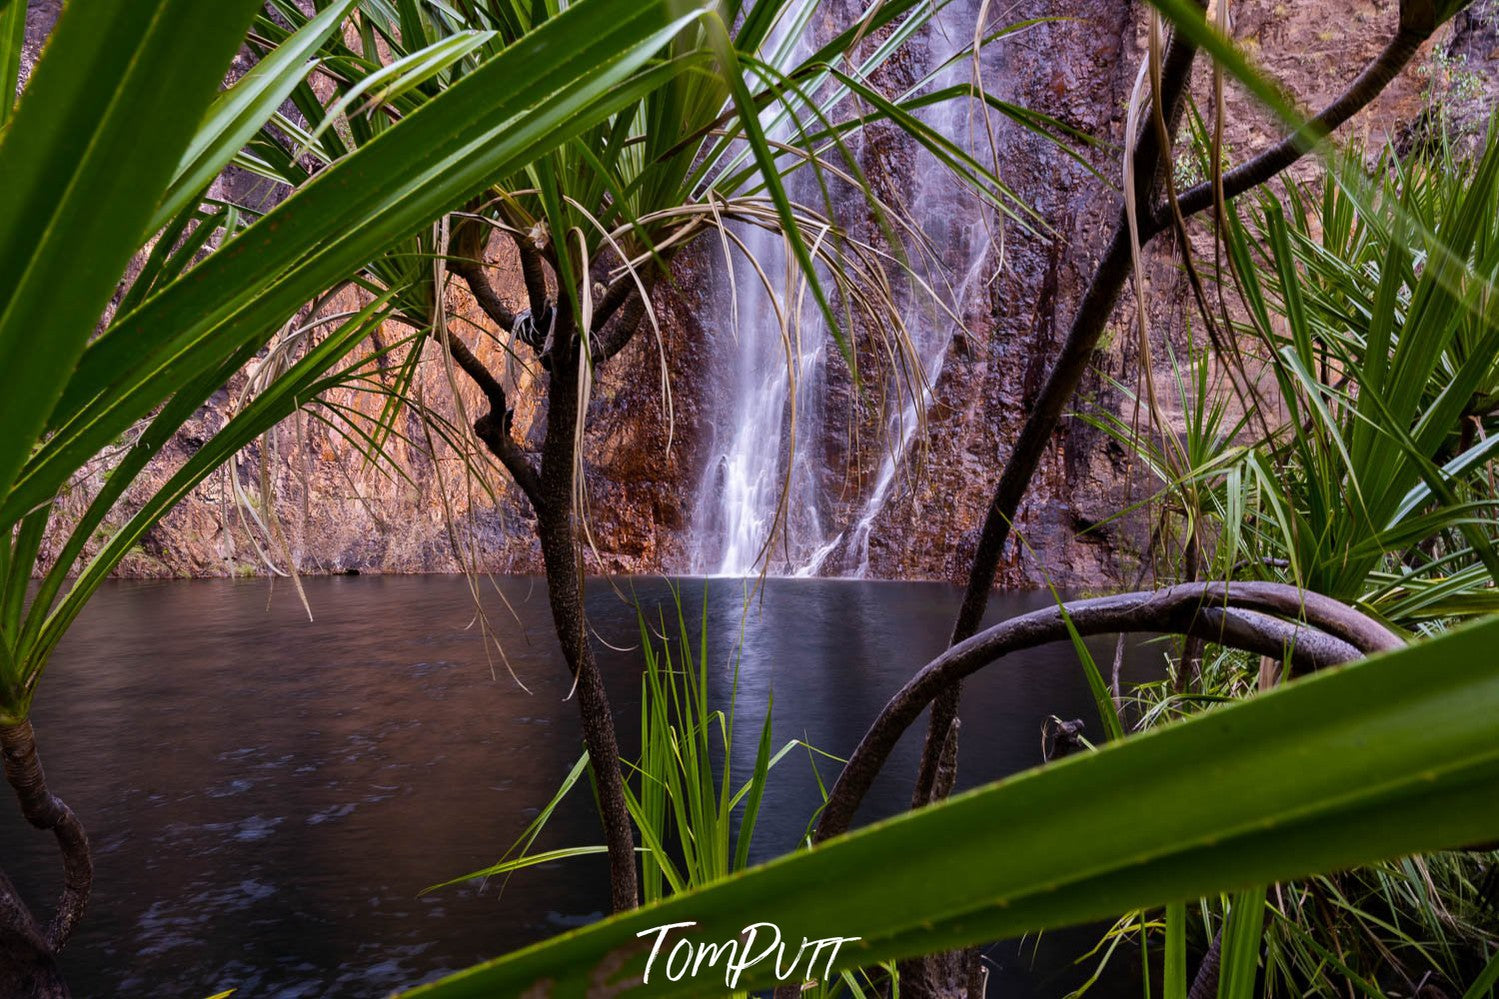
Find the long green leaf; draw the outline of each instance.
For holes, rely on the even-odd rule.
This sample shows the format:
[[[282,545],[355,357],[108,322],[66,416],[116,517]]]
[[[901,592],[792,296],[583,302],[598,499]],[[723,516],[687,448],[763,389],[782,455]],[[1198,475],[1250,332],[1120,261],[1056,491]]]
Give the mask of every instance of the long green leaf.
[[[326,7],[304,26],[279,45],[214,101],[192,142],[146,231],[154,232],[187,207],[264,125],[308,74],[311,57],[360,0],[341,0]]]
[[[1076,655],[1083,670],[1099,716],[1101,725],[1108,740],[1114,741],[1124,738],[1123,723],[1109,687],[1097,665],[1091,651],[1067,614],[1059,596],[1053,589],[1053,595],[1063,610],[1063,619]]]
[[[71,374],[155,208],[157,193],[165,187],[245,33],[258,0],[158,0],[72,0],[64,8],[12,120],[0,140],[0,368],[7,386],[0,396],[0,496],[8,493]]]
[[[495,33],[471,31],[451,36],[426,48],[400,58],[366,77],[348,91],[327,111],[323,120],[310,133],[308,145],[314,142],[358,101],[364,99],[368,110],[405,93],[464,59],[487,44]]]
[[[364,342],[384,318],[385,298],[378,298],[311,349],[301,359],[252,400],[197,451],[161,486],[82,568],[67,595],[44,620],[36,646],[27,650],[35,677],[90,596],[146,532],[204,478],[253,441],[338,380],[327,373]],[[149,427],[147,433],[170,434],[170,425]],[[175,414],[179,422],[191,408],[186,406]],[[179,402],[174,398],[165,412],[172,412]],[[69,550],[81,539],[70,537]],[[46,582],[52,584],[55,571]]]
[[[1187,999],[1188,980],[1187,976],[1186,930],[1187,908],[1184,902],[1175,902],[1166,906],[1165,915],[1166,940],[1163,975],[1163,999]]]
[[[1484,969],[1465,994],[1463,999],[1491,999],[1494,987],[1499,983],[1499,952],[1497,950]]]
[[[0,512],[0,518],[50,497],[78,464],[185,383],[243,343],[265,338],[299,306],[376,255],[381,250],[477,192],[494,176],[510,173],[598,119],[576,114],[585,106],[600,119],[613,110],[595,99],[640,67],[670,36],[699,15],[697,7],[674,0],[584,0],[551,20],[358,151],[320,174],[302,190],[113,327],[86,350],[50,423],[58,431],[28,463],[25,476]]]
[[[26,0],[0,0],[0,129],[4,128],[12,115],[19,85],[20,61],[24,44],[26,14],[28,5]]]
[[[1265,920],[1266,889],[1263,885],[1234,893],[1223,932],[1218,992],[1220,999],[1253,999],[1259,968],[1259,955]]]

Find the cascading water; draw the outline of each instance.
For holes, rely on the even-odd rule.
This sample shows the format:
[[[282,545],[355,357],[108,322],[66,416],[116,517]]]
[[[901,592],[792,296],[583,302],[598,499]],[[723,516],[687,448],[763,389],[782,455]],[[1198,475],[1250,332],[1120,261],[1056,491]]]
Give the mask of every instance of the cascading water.
[[[917,434],[957,326],[951,316],[923,295],[907,294],[906,323],[921,372],[919,392],[896,392],[886,412],[881,466],[843,524],[832,523],[841,472],[828,473],[820,442],[824,406],[828,404],[826,361],[836,349],[815,307],[794,315],[798,275],[787,264],[779,235],[748,227],[738,235],[766,273],[764,282],[748,259],[737,255],[714,279],[726,314],[718,319],[721,362],[730,372],[713,415],[714,436],[699,489],[689,551],[691,572],[742,577],[758,572],[765,557],[772,575],[863,575],[868,570],[870,537],[878,516],[898,490],[918,441]],[[978,200],[939,163],[920,155],[904,199],[913,221],[928,236],[937,258],[912,258],[912,269],[958,313],[981,280],[990,245],[989,226]],[[970,43],[979,0],[952,2],[928,28],[928,66],[941,66]],[[971,105],[953,100],[921,112],[926,123],[960,144],[969,145]],[[786,189],[793,200],[820,203],[816,179],[806,170],[790,174]],[[968,81],[973,67],[961,59],[931,82],[932,89]],[[804,38],[797,49],[811,51],[810,38]],[[787,315],[779,320],[776,303]]]
[[[729,306],[718,320],[722,370],[729,371],[725,396],[714,415],[715,438],[699,490],[691,553],[693,572],[741,576],[754,573],[778,522],[784,522],[769,556],[772,571],[782,575],[804,564],[823,545],[827,531],[818,481],[819,465],[808,452],[818,435],[827,336],[820,321],[793,314],[792,293],[798,283],[778,234],[752,225],[737,225],[734,232],[743,246],[714,277],[717,297]],[[795,171],[786,178],[787,195],[794,201],[815,196],[816,180],[806,171]],[[773,51],[813,0],[789,6],[766,48]],[[790,61],[795,65],[813,50],[810,33],[804,33],[791,48]],[[793,134],[795,123],[787,120],[771,123],[770,139],[783,141]]]
[[[827,531],[818,481],[820,468],[808,445],[818,438],[819,397],[824,379],[826,347],[821,326],[808,321],[799,334],[790,316],[785,332],[749,263],[735,261],[739,311],[734,357],[733,396],[717,426],[728,432],[727,444],[710,464],[703,486],[710,523],[698,535],[698,571],[740,576],[754,573],[775,527],[785,492],[784,529],[769,554],[771,569],[781,575],[806,563],[823,546]],[[781,253],[779,238],[755,228],[744,235],[749,251],[768,261]]]
[[[881,467],[854,523],[824,545],[798,573],[807,575],[842,574],[863,577],[869,569],[869,540],[877,519],[906,473],[923,423],[922,416],[931,402],[956,330],[955,320],[924,296],[908,295],[906,325],[924,377],[919,395],[908,391],[895,396],[901,404],[891,406],[886,418],[886,447]],[[910,263],[927,287],[937,289],[959,317],[981,283],[992,242],[992,224],[983,206],[963,183],[929,157],[918,158],[908,201],[915,222],[937,250],[938,258],[920,257]],[[954,3],[932,24],[928,65],[940,66],[971,43],[975,11],[966,3]],[[924,111],[920,118],[934,130],[976,152],[970,132],[974,130],[973,107],[964,101],[947,101]],[[938,75],[931,85],[935,89],[971,82],[972,61],[964,58]]]

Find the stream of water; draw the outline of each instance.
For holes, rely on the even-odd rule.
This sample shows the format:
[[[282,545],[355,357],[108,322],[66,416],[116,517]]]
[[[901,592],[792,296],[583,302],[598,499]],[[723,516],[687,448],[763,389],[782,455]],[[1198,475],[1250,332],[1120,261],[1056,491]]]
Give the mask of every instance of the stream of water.
[[[713,415],[714,435],[699,486],[690,554],[693,572],[731,576],[753,575],[773,531],[778,535],[772,560],[773,571],[786,575],[809,563],[824,543],[831,526],[820,479],[821,461],[813,452],[820,433],[830,339],[815,306],[808,307],[796,293],[801,276],[789,265],[781,235],[757,225],[735,224],[740,250],[718,263],[712,276],[722,308],[713,321],[720,370],[732,372]],[[785,51],[782,66],[795,66],[815,50],[811,31],[797,31],[812,0],[790,3],[764,47],[766,54]],[[774,104],[762,115],[769,138],[780,143],[795,139],[798,118],[812,118],[804,109],[793,116]],[[819,182],[809,169],[791,171],[784,184],[789,198],[800,204],[817,204]]]
[[[799,274],[788,265],[780,236],[751,225],[736,230],[744,249],[713,274],[722,308],[715,331],[722,369],[733,372],[711,418],[714,432],[698,488],[689,562],[693,572],[738,577],[756,574],[763,558],[775,574],[864,577],[868,569],[869,541],[877,517],[900,489],[919,441],[917,437],[960,317],[985,276],[994,227],[984,206],[948,169],[926,154],[915,154],[893,206],[930,241],[927,251],[908,252],[909,276],[897,276],[915,370],[887,373],[887,400],[879,439],[866,446],[877,449],[878,469],[851,503],[839,500],[848,483],[840,472],[827,469],[829,449],[823,439],[826,408],[840,403],[828,392],[828,364],[837,362],[838,348],[809,295],[798,294]],[[924,30],[925,71],[935,74],[923,89],[934,90],[970,81],[971,62],[953,57],[970,44],[980,4],[977,0],[952,0]],[[986,134],[968,101],[949,101],[918,112],[923,122],[982,160],[988,157]],[[800,168],[787,178],[787,194],[799,204],[820,205],[824,195],[812,170]],[[795,127],[772,107],[765,119],[773,139],[795,139]],[[796,40],[788,66],[812,52],[814,39],[807,32]],[[793,21],[805,4],[791,4],[783,21]],[[868,212],[861,196],[850,196],[854,212]],[[807,129],[817,126],[814,115],[802,111]],[[773,35],[767,50],[776,50],[783,35]]]
[[[61,964],[76,996],[202,997],[234,987],[237,999],[379,996],[600,918],[607,905],[607,873],[601,858],[587,857],[520,873],[503,891],[473,883],[422,895],[424,888],[495,861],[551,795],[580,752],[578,725],[540,580],[498,579],[514,618],[494,594],[486,607],[528,696],[483,652],[465,582],[460,577],[362,577],[306,580],[316,620],[309,623],[291,588],[258,581],[119,582],[105,585],[62,644],[40,691],[34,716],[51,785],[80,813],[95,846],[97,874],[90,911]],[[945,642],[959,594],[944,584],[772,579],[746,616],[738,581],[681,581],[689,621],[708,600],[714,702],[727,700],[730,652],[744,626],[736,768],[747,773],[772,688],[776,742],[802,737],[832,754],[847,755],[890,695]],[[1020,655],[970,681],[965,691],[961,783],[970,786],[1037,764],[1044,717],[1090,718],[1090,695],[1071,649],[1059,645]],[[1087,977],[1072,961],[1099,938],[1095,928],[986,948],[993,998],[1056,999]],[[759,861],[795,848],[820,797],[807,757],[793,753],[772,774],[752,854]],[[59,871],[50,839],[26,828],[8,794],[0,808],[0,854],[5,869],[33,901],[54,897]],[[627,755],[638,738],[640,653],[609,652],[602,659]],[[903,809],[919,751],[918,732],[903,741],[860,817],[860,823]],[[635,642],[636,614],[600,579],[590,582],[590,615],[602,639],[622,648]],[[598,842],[597,822],[585,791],[562,805],[539,848]],[[1125,956],[1091,996],[1139,995]],[[617,580],[649,608],[671,598],[662,579]],[[995,596],[995,618],[1037,606],[1044,596]]]

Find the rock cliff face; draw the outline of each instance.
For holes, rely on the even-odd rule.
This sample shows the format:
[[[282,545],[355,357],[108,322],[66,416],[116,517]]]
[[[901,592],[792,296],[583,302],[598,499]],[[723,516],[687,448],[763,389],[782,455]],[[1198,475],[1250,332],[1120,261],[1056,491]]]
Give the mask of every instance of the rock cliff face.
[[[388,447],[394,468],[371,464],[335,428],[310,416],[289,422],[182,503],[120,568],[124,574],[159,576],[266,572],[293,559],[302,571],[451,572],[460,561],[496,572],[536,572],[540,562],[525,504],[465,434],[459,449],[433,441],[435,433],[412,411]],[[879,510],[870,535],[868,572],[879,577],[962,579],[990,492],[1014,434],[1040,386],[1117,211],[1116,196],[1083,166],[1016,126],[999,123],[995,135],[1001,174],[1051,227],[1049,239],[1008,226],[1003,269],[962,302],[967,330],[953,338],[935,385],[920,471]],[[709,377],[722,302],[711,279],[714,254],[702,246],[681,256],[672,285],[656,292],[661,338],[643,333],[605,369],[593,396],[586,447],[593,570],[629,572],[684,571],[719,383]],[[1143,47],[1143,5],[1112,0],[1034,0],[1004,8],[1010,18],[1057,17],[991,49],[984,62],[985,88],[1105,141],[1087,156],[1104,177],[1116,177],[1125,106]],[[1132,574],[1141,540],[1130,528],[1105,522],[1129,500],[1124,456],[1079,421],[1059,434],[1017,521],[1026,545],[1013,544],[1001,577],[1005,583],[1104,586]],[[1325,103],[1376,53],[1396,21],[1398,0],[1241,0],[1233,5],[1236,36],[1309,107]],[[1439,35],[1429,53],[1353,124],[1350,133],[1411,146],[1431,127],[1433,101],[1450,104],[1459,129],[1480,130],[1499,84],[1499,0],[1481,0]],[[868,417],[849,404],[848,377],[836,365],[828,377],[831,414],[812,450],[824,459],[835,516],[847,520],[881,455],[846,443]],[[1134,380],[1136,358],[1120,314],[1120,331],[1100,353],[1077,405],[1119,410],[1124,401],[1108,379]],[[1157,247],[1147,261],[1153,316],[1166,336],[1180,336],[1183,289],[1171,258]],[[460,381],[458,406],[436,350],[417,377],[432,412],[462,428],[480,409],[479,397]],[[143,486],[157,484],[226,419],[240,386],[231,384],[163,454]],[[860,148],[866,171],[897,200],[916,151],[878,130]],[[1230,154],[1240,158],[1263,146],[1277,130],[1246,98],[1233,95],[1227,120]],[[452,327],[498,370],[505,356],[482,334],[483,316],[454,286]],[[511,364],[518,437],[540,441],[530,372]],[[108,469],[107,456],[58,501],[63,518],[79,510]],[[26,71],[56,14],[57,2],[31,3]],[[262,474],[272,493],[280,532],[255,524]],[[243,199],[276,197],[244,177],[225,176],[222,192]],[[524,295],[512,265],[496,255],[502,293],[517,307]],[[920,49],[891,68],[892,83],[921,77]],[[333,401],[345,408],[373,414],[379,398],[343,391]]]
[[[871,564],[878,575],[964,579],[997,472],[1041,384],[1118,211],[1118,197],[1076,163],[1013,127],[1000,135],[1005,178],[1042,213],[1058,235],[1050,242],[1011,230],[1006,268],[985,299],[968,304],[974,336],[959,339],[946,360],[933,409],[927,472],[909,501],[888,507],[875,530]],[[1045,578],[1081,587],[1125,581],[1135,573],[1144,537],[1132,525],[1107,522],[1118,511],[1148,495],[1149,483],[1129,488],[1126,456],[1102,435],[1075,418],[1063,424],[1022,508],[1000,577],[1006,585],[1033,585]],[[1142,5],[1073,1],[1026,5],[1013,16],[1057,15],[1065,19],[991,53],[992,87],[1009,97],[1117,145],[1123,140],[1124,111],[1144,45]],[[1232,5],[1235,34],[1267,70],[1286,83],[1307,108],[1332,99],[1382,47],[1398,16],[1396,1],[1325,0],[1291,4],[1241,1]],[[1434,42],[1432,50],[1344,131],[1374,149],[1388,138],[1409,145],[1414,131],[1431,126],[1430,106],[1443,103],[1457,128],[1481,136],[1496,90],[1494,28],[1499,4],[1477,4]],[[1120,412],[1126,403],[1109,379],[1134,385],[1138,369],[1129,302],[1124,301],[1075,406]],[[1146,255],[1153,331],[1182,343],[1187,290],[1164,236]],[[1233,158],[1246,158],[1280,134],[1273,121],[1231,88],[1225,138]],[[1119,155],[1105,152],[1091,158],[1101,172],[1117,185]],[[1209,71],[1200,64],[1194,93],[1209,94]]]

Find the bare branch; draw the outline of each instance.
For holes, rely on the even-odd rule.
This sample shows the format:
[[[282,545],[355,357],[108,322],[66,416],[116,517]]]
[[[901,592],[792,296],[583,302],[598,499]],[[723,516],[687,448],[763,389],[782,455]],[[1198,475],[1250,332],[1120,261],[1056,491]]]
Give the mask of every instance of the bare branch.
[[[476,435],[504,466],[535,509],[541,512],[542,496],[538,474],[530,460],[515,441],[511,433],[512,413],[503,387],[489,370],[458,337],[450,333],[446,340],[446,346],[454,361],[481,390],[489,404],[489,411],[475,421],[473,428]]]
[[[516,233],[513,238],[518,249],[522,272],[528,295],[529,305],[533,316],[540,317],[546,310],[548,300],[543,259],[540,251],[529,237]]]
[[[1379,96],[1417,53],[1434,29],[1420,25],[1408,26],[1404,23],[1382,51],[1341,95],[1299,129],[1246,162],[1223,175],[1224,199],[1229,200],[1265,183],[1292,165],[1322,140]],[[1177,201],[1184,219],[1211,207],[1214,197],[1211,181],[1205,181],[1184,192]],[[1153,210],[1141,237],[1146,240],[1169,227],[1171,219],[1169,205],[1160,205]]]
[[[963,678],[1014,652],[1069,638],[1068,619],[1080,635],[1132,632],[1165,632],[1189,635],[1254,653],[1283,658],[1304,669],[1314,669],[1403,645],[1399,639],[1379,624],[1336,600],[1280,583],[1209,583],[1182,584],[1160,590],[1110,596],[1055,606],[1013,618],[953,646],[918,672],[886,705],[844,767],[821,816],[814,838],[818,842],[848,830],[855,812],[901,736],[942,691],[954,688]]]
[[[514,328],[516,317],[505,305],[483,272],[483,264],[479,261],[456,257],[449,260],[448,269],[463,279],[481,310],[506,333],[511,332]]]
[[[632,292],[615,322],[605,328],[592,343],[591,357],[595,365],[605,362],[617,355],[633,338],[640,326],[645,314],[645,304],[638,292]]]
[[[505,468],[537,512],[541,510],[541,493],[538,472],[510,434],[513,415],[503,385],[460,338],[450,332],[440,340],[456,364],[480,390],[488,402],[489,411],[474,421],[473,431]],[[484,258],[491,230],[480,221],[465,218],[456,225],[449,236],[447,270],[464,280],[482,311],[507,334],[513,331],[517,318],[505,305],[484,272]]]
[[[617,279],[608,289],[595,307],[591,335],[591,358],[595,365],[605,362],[619,353],[633,338],[646,314],[646,303],[633,276],[626,274]],[[648,295],[654,287],[655,278],[653,271],[640,277]]]
[[[595,304],[590,332],[591,337],[599,336],[608,322],[621,307],[637,296],[638,286],[634,275],[626,273],[611,283]],[[640,281],[649,289],[653,286],[654,271],[639,276]]]

